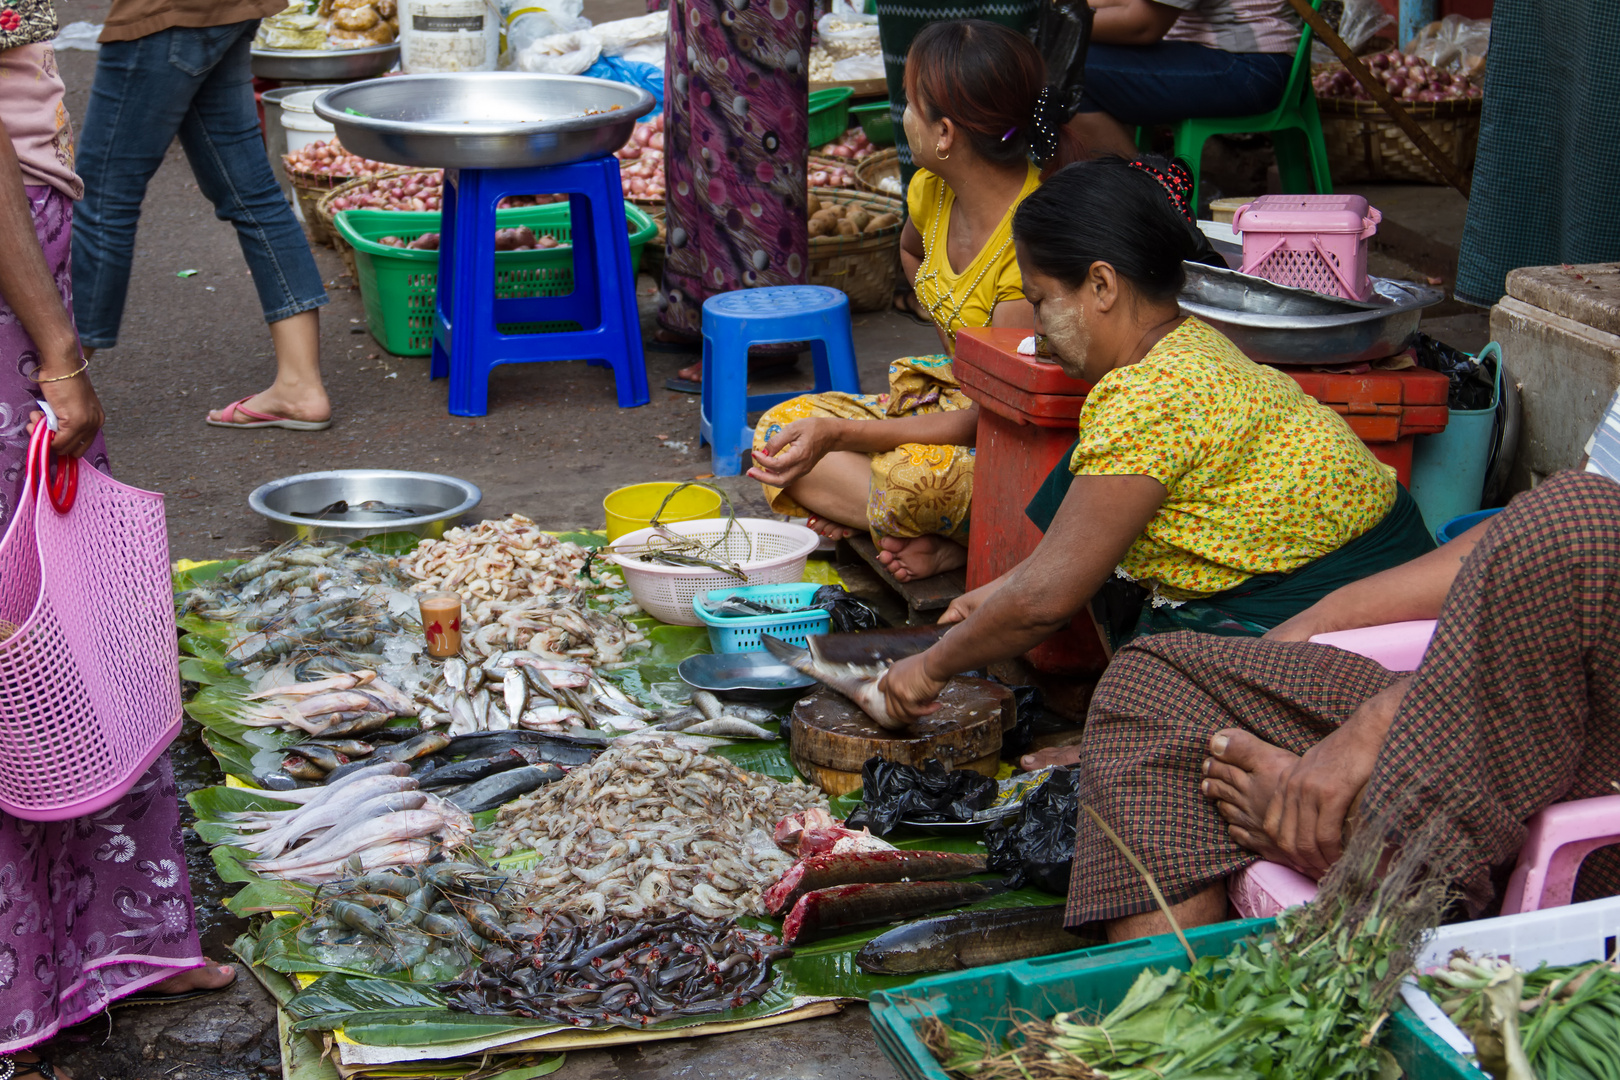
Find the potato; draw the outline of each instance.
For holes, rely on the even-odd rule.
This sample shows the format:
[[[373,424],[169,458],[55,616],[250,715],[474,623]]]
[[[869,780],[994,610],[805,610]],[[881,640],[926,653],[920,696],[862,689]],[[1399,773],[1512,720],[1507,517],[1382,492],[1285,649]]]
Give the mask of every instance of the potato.
[[[813,193],[808,196],[807,203],[807,216],[812,217],[823,209],[823,205],[817,196]]]
[[[899,224],[900,220],[896,214],[890,213],[884,213],[872,217],[866,224],[864,231],[870,233],[889,228]]]
[[[815,238],[829,235],[834,232],[838,223],[836,217],[823,213],[818,213],[811,218],[808,223],[808,234],[811,238]]]
[[[847,219],[856,225],[857,230],[864,230],[871,219],[872,215],[865,208],[859,207],[852,207],[847,215]]]
[[[839,221],[837,225],[837,234],[841,236],[856,236],[860,235],[861,231],[852,220],[846,218]]]

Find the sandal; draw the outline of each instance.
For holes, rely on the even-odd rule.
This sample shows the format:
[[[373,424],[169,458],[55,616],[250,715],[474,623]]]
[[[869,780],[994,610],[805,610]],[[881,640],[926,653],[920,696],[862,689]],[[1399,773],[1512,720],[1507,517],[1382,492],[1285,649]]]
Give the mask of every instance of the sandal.
[[[228,405],[221,410],[222,419],[207,418],[206,423],[212,426],[231,428],[254,429],[273,427],[299,431],[319,431],[329,429],[332,420],[308,421],[278,416],[248,408],[245,403],[258,395],[250,395]],[[247,421],[237,420],[237,416],[247,417]]]
[[[58,1080],[53,1064],[41,1054],[35,1062],[20,1062],[13,1055],[0,1055],[0,1080],[11,1080],[15,1077],[24,1076],[35,1073],[47,1080]]]
[[[239,969],[233,971],[232,979],[222,986],[213,988],[198,988],[172,993],[164,993],[152,990],[139,991],[114,1000],[106,1008],[110,1010],[125,1007],[154,1006],[165,1005],[189,1001],[221,993],[234,987],[240,975]]]
[[[893,311],[921,326],[935,326],[934,320],[919,313],[918,309],[914,305],[915,292],[908,290],[897,290],[894,295],[892,306]]]

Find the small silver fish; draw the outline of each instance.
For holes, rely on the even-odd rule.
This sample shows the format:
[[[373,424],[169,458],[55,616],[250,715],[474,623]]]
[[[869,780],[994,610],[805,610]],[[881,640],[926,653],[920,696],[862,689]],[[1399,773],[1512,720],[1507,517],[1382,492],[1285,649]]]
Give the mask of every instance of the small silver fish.
[[[451,720],[447,734],[454,736],[473,733],[479,730],[479,725],[470,700],[463,691],[455,691],[450,702],[449,713]]]
[[[530,693],[526,677],[521,670],[509,668],[502,681],[504,703],[508,716],[515,719],[521,717],[527,709]]]
[[[465,689],[471,695],[481,688],[486,678],[485,667],[481,664],[476,663],[468,665]]]
[[[695,690],[691,695],[691,704],[698,709],[707,720],[714,721],[720,720],[724,714],[724,707],[715,695],[707,691]]]
[[[716,720],[707,720],[682,729],[686,735],[699,735],[728,738],[745,738],[775,740],[778,736],[764,728],[736,717],[723,717]]]
[[[480,687],[470,698],[472,710],[478,730],[487,730],[491,700],[491,696],[488,690]]]
[[[459,658],[453,657],[444,662],[442,672],[445,681],[452,691],[460,692],[465,690],[468,671],[468,666],[465,661]]]

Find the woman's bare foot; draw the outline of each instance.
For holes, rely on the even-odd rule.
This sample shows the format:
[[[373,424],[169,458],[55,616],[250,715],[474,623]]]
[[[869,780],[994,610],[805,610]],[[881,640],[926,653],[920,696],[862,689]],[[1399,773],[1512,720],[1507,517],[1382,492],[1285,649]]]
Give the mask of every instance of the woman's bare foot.
[[[937,534],[911,538],[881,537],[878,557],[888,571],[902,582],[922,579],[963,567],[967,560],[967,551],[964,546]]]
[[[1049,766],[1065,767],[1078,764],[1082,756],[1079,744],[1068,745],[1043,748],[1024,755],[1019,760],[1020,768],[1028,772],[1034,772]]]
[[[806,523],[808,528],[822,536],[834,540],[840,540],[847,539],[855,535],[857,530],[832,520],[815,515],[810,515]]]
[[[204,966],[184,971],[152,986],[150,992],[156,994],[180,994],[198,990],[218,990],[230,985],[237,978],[234,965],[216,963],[206,957]]]
[[[1211,737],[1209,744],[1210,757],[1203,762],[1204,779],[1200,784],[1200,793],[1215,804],[1218,811],[1227,823],[1232,839],[1241,846],[1269,860],[1284,863],[1289,862],[1264,826],[1273,799],[1286,775],[1301,760],[1293,753],[1268,743],[1241,729],[1223,729]]]
[[[286,419],[318,423],[329,420],[331,416],[330,403],[323,389],[319,389],[307,396],[296,398],[284,396],[273,387],[254,396],[243,403],[246,409],[259,413]],[[240,424],[252,419],[242,412],[228,407],[209,411],[208,417],[212,422],[228,424]]]

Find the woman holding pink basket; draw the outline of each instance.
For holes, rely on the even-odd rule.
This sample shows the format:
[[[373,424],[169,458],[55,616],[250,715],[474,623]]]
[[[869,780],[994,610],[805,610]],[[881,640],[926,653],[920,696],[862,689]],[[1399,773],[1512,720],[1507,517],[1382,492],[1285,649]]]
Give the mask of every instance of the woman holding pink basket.
[[[205,960],[197,937],[171,766],[164,754],[121,800],[90,816],[55,822],[30,821],[0,813],[0,1078],[64,1076],[30,1048],[137,992],[171,995],[194,994],[229,985],[235,972]],[[107,472],[102,411],[79,347],[71,313],[71,208],[84,189],[73,169],[73,138],[52,46],[57,21],[48,0],[12,0],[5,6],[20,17],[14,27],[0,21],[0,249],[7,253],[0,261],[0,526],[9,529],[19,501],[30,434],[43,419],[42,399],[59,424],[52,449]],[[17,632],[10,624],[0,627],[0,640]]]

